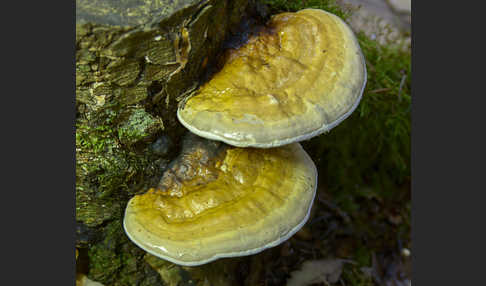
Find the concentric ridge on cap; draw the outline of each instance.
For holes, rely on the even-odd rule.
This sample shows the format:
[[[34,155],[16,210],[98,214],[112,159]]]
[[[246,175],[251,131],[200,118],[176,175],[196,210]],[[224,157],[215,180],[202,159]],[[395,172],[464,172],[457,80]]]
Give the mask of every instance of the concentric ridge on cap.
[[[268,31],[250,39],[247,44],[231,52],[223,69],[197,91],[196,95],[188,99],[184,106],[180,106],[177,112],[178,120],[192,132],[203,137],[224,142],[233,146],[267,148],[280,146],[309,139],[332,129],[349,116],[359,104],[366,84],[366,64],[357,40],[349,27],[338,17],[319,9],[305,9],[298,12],[275,15],[270,21]]]
[[[190,152],[183,152],[180,158],[189,158],[187,162],[177,161],[166,178],[170,181],[170,176],[186,177],[187,181],[175,180],[183,185],[180,193],[172,192],[170,184],[162,184],[169,187],[164,191],[150,189],[146,194],[136,196],[130,200],[125,211],[124,228],[127,235],[136,245],[153,255],[180,265],[192,266],[204,264],[220,258],[254,254],[279,244],[288,239],[304,225],[308,218],[315,195],[317,184],[317,170],[311,159],[297,142],[283,147],[268,149],[238,148],[225,145],[213,152],[214,148],[209,152],[199,145]],[[211,152],[216,160],[207,157]],[[178,163],[185,168],[178,168]],[[193,161],[190,156],[196,156]]]

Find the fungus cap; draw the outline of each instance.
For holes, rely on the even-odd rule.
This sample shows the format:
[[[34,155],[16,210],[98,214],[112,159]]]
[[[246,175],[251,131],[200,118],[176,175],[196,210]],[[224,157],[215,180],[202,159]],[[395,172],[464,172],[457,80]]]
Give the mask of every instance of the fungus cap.
[[[360,101],[366,82],[366,71],[365,62],[358,43],[352,31],[339,17],[318,9],[305,9],[294,13],[284,13],[273,16],[264,31],[248,40],[246,44],[235,50],[231,50],[224,66],[212,79],[198,89],[196,94],[179,107],[177,115],[180,122],[193,133],[206,138],[221,141],[234,146],[265,148],[279,146],[308,139],[329,130],[339,124],[352,113]]]
[[[124,219],[124,229],[129,238],[140,247],[153,255],[180,265],[192,266],[204,264],[219,258],[249,255],[277,245],[289,238],[303,226],[308,218],[316,190],[317,176],[315,165],[300,145],[296,143],[277,148],[267,149],[237,148],[226,145],[217,149],[209,160],[206,155],[210,152],[196,148],[190,154],[186,153],[181,156],[182,160],[165,173],[160,185],[161,189],[151,189],[143,195],[138,195],[131,199],[127,206]]]

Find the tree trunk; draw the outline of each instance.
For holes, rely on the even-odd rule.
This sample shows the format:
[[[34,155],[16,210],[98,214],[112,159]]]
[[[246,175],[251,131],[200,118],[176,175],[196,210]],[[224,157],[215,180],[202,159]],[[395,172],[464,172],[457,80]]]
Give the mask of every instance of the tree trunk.
[[[210,281],[203,269],[210,269],[211,273],[232,271],[237,262],[216,263],[209,267],[193,268],[179,267],[148,255],[129,241],[122,228],[123,214],[127,201],[133,196],[156,184],[170,161],[176,156],[181,135],[185,130],[178,122],[176,116],[177,103],[196,88],[221,49],[223,41],[236,27],[244,15],[255,7],[250,0],[171,0],[149,1],[123,0],[118,1],[102,0],[76,0],[76,213],[77,231],[76,246],[79,250],[77,270],[88,274],[89,278],[107,285],[193,285],[200,281]],[[214,285],[231,285],[231,279],[219,278],[220,282],[210,282]]]

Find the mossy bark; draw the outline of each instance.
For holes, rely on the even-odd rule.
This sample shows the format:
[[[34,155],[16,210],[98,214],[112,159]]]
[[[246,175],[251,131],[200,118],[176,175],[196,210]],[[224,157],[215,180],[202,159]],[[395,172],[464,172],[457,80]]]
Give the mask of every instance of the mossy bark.
[[[80,250],[80,259],[85,259],[88,266],[84,268],[90,278],[106,285],[164,285],[172,283],[162,273],[160,262],[146,256],[144,252],[129,241],[122,228],[123,213],[128,199],[158,182],[168,163],[177,153],[180,138],[185,129],[177,122],[176,111],[178,102],[198,86],[210,63],[214,61],[221,49],[223,41],[253,6],[252,1],[244,0],[170,0],[148,1],[122,0],[118,1],[98,0],[77,0],[76,6],[76,211],[77,233],[76,245]],[[180,281],[187,284],[190,278],[181,271]]]

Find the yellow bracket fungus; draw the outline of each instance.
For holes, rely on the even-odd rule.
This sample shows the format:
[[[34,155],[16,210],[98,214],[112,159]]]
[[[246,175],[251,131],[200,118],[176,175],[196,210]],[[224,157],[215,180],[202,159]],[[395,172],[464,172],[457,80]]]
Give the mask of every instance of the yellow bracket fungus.
[[[199,89],[196,94],[179,107],[177,114],[180,122],[192,132],[206,138],[221,141],[234,146],[267,148],[279,146],[308,139],[331,129],[348,117],[359,104],[366,81],[366,71],[365,62],[358,43],[352,31],[339,17],[319,9],[305,9],[295,13],[284,13],[273,16],[265,29],[238,49],[231,50],[221,71]]]
[[[233,147],[214,141],[206,140],[193,135],[185,140],[182,153],[165,173],[158,187],[151,189],[143,195],[137,195],[129,201],[125,212],[124,227],[129,238],[140,247],[153,255],[180,265],[192,266],[207,263],[219,258],[249,255],[277,245],[289,238],[303,226],[308,218],[316,190],[317,180],[317,173],[315,165],[300,145],[296,143],[277,148],[263,149]]]

